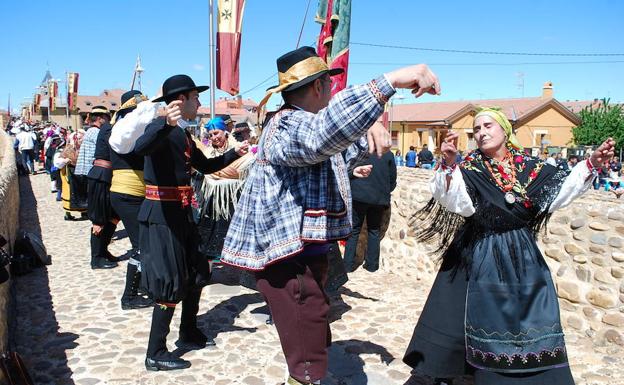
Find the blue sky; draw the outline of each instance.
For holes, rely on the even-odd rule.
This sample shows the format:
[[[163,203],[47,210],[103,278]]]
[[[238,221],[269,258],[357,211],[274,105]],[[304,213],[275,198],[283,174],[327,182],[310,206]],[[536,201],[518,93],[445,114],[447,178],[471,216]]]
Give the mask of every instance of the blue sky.
[[[9,91],[13,107],[31,96],[44,75],[48,64],[54,77],[63,79],[65,71],[80,72],[80,94],[94,95],[106,88],[129,88],[136,55],[141,54],[144,69],[143,90],[152,97],[166,77],[179,73],[188,73],[199,84],[209,84],[208,0],[164,1],[123,1],[31,0],[27,1],[2,1],[3,29],[1,34],[0,108],[6,109]],[[609,53],[624,54],[624,2],[616,0],[575,1],[439,1],[389,0],[383,1],[353,0],[351,42],[448,49],[511,52],[558,53]],[[524,80],[524,96],[539,96],[544,81],[553,81],[555,97],[564,100],[579,100],[607,97],[624,103],[624,55],[607,57],[564,57],[458,54],[383,48],[352,45],[349,84],[362,83],[382,73],[409,63],[429,63],[441,79],[443,95],[439,97],[425,96],[421,101],[522,97],[519,72]],[[241,92],[259,86],[243,95],[260,101],[266,88],[277,82],[276,78],[257,86],[275,72],[275,58],[295,47],[308,0],[247,0],[244,19],[241,58]],[[314,21],[317,1],[312,0],[302,37],[302,44],[314,44],[320,28]],[[575,64],[524,64],[522,63],[584,62]],[[205,92],[201,101],[207,105],[210,97]],[[269,104],[270,109],[280,100],[275,96]],[[409,95],[403,102],[413,102]],[[226,95],[219,91],[217,97]]]

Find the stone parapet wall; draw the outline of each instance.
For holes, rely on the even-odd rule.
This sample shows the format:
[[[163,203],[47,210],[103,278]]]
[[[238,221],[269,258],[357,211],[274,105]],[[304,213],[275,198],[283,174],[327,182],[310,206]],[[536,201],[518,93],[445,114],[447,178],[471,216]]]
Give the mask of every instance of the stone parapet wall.
[[[20,202],[19,191],[19,184],[13,146],[13,139],[0,128],[0,234],[4,236],[8,241],[11,248],[13,244],[19,227],[19,206]],[[9,296],[10,280],[0,285],[0,352],[6,351],[8,342],[8,310],[10,297]],[[2,373],[0,373],[0,383],[2,379]]]

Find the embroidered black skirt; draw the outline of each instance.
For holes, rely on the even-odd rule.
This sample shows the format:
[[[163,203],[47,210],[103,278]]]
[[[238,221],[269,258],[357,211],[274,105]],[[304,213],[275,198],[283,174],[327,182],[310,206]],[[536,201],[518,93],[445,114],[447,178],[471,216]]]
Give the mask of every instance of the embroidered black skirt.
[[[447,253],[430,293],[403,361],[414,368],[416,372],[433,377],[450,378],[468,374],[474,374],[476,385],[541,384],[570,385],[574,383],[567,360],[560,322],[557,298],[548,269],[536,245],[525,228],[484,236],[471,251],[473,258],[471,273],[467,274],[465,269],[457,268],[458,258],[454,261],[449,260],[460,253]],[[523,267],[518,277],[514,274],[511,259],[521,260]]]

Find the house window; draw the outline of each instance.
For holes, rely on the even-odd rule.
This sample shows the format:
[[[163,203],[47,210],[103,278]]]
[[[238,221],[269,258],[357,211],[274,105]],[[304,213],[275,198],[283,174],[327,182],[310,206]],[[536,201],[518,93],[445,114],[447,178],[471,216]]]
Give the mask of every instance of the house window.
[[[399,143],[399,132],[397,131],[391,131],[392,148],[393,147],[398,147]]]

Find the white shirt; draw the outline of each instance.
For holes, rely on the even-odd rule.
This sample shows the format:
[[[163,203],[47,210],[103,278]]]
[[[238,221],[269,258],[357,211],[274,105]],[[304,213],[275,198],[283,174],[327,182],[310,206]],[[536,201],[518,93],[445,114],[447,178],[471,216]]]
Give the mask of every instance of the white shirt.
[[[23,131],[16,135],[17,140],[19,141],[18,147],[18,151],[29,150],[35,149],[34,148],[36,137],[35,133],[26,131]]]
[[[464,217],[470,217],[476,212],[471,199],[467,192],[466,185],[459,167],[456,167],[451,175],[451,180],[447,190],[446,173],[441,169],[437,170],[430,182],[430,189],[434,198],[449,211],[456,213]],[[556,198],[551,204],[549,208],[549,214],[570,204],[573,200],[580,196],[588,190],[592,184],[591,172],[584,161],[577,164],[572,170],[565,180]]]
[[[137,105],[137,108],[127,114],[120,120],[116,122],[112,129],[109,141],[112,150],[120,154],[126,154],[132,152],[138,139],[144,132],[147,125],[156,118],[159,104],[148,101],[143,101]]]

